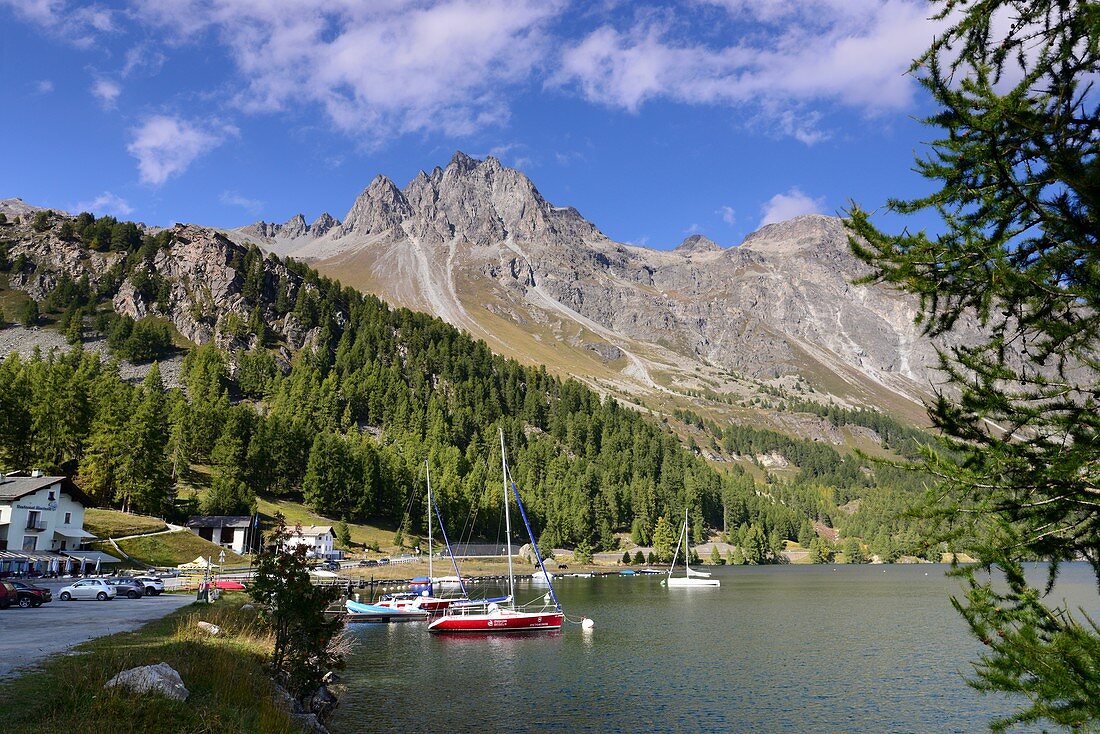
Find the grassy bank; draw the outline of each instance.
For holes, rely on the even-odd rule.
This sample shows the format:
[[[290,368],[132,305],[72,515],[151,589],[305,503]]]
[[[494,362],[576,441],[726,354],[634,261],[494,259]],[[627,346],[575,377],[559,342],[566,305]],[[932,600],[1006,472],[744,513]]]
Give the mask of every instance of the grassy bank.
[[[0,686],[0,718],[4,731],[51,734],[60,731],[97,731],[135,734],[233,732],[266,732],[291,734],[301,731],[274,702],[273,686],[263,666],[272,644],[269,635],[256,623],[255,614],[238,609],[246,600],[243,595],[226,595],[219,604],[186,607],[135,631],[106,636],[77,647],[78,656],[52,656],[42,668]],[[188,700],[179,703],[155,694],[140,695],[121,688],[104,689],[104,683],[123,669],[164,662],[176,669],[190,692]],[[220,625],[224,632],[213,638],[195,627],[200,619]]]
[[[166,529],[165,523],[157,518],[131,514],[109,509],[88,508],[85,512],[84,529],[100,538],[117,538],[127,536],[161,531]]]
[[[221,552],[225,552],[225,566],[247,565],[247,560],[233,552],[203,539],[188,530],[156,535],[132,538],[118,541],[118,546],[134,560],[150,566],[163,567],[172,567],[195,560],[197,556],[209,557],[217,564]],[[97,543],[92,546],[107,553],[118,554],[110,543]]]

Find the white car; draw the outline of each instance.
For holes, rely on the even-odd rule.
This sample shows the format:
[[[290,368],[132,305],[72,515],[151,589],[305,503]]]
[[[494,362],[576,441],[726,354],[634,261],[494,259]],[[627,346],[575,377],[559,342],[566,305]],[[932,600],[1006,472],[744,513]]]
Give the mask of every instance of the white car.
[[[116,597],[116,588],[101,579],[84,579],[61,589],[58,598],[63,601],[82,599],[105,601]]]
[[[164,591],[164,582],[161,578],[153,576],[138,576],[133,578],[144,585],[146,596],[158,595]]]

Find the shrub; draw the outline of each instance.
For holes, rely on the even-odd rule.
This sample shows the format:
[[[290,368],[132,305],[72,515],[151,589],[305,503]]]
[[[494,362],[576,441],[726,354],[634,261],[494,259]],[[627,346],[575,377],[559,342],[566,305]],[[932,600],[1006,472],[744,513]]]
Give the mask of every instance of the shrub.
[[[19,314],[19,319],[24,326],[30,327],[36,325],[39,321],[40,315],[38,303],[32,299],[29,299],[21,306]]]
[[[261,610],[261,618],[271,629],[275,638],[271,661],[276,677],[304,706],[321,686],[326,673],[343,665],[343,658],[333,647],[343,622],[338,618],[327,618],[325,611],[329,604],[337,598],[338,590],[333,587],[315,587],[311,580],[304,546],[298,545],[291,551],[283,549],[288,535],[283,516],[276,513],[277,526],[267,538],[267,545],[258,557],[255,578],[249,593]]]

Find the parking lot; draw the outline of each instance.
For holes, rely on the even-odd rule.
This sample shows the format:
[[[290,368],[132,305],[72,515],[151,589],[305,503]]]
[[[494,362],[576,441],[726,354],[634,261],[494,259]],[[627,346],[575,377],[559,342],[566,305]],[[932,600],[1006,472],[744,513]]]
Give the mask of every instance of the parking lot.
[[[63,602],[57,599],[58,590],[65,584],[55,582],[41,583],[52,589],[54,596],[53,601],[40,607],[24,609],[16,607],[0,611],[0,680],[11,677],[15,672],[54,654],[60,653],[82,642],[109,634],[136,629],[148,621],[159,618],[194,601],[193,594],[166,594],[133,600],[122,598],[105,602],[89,601]]]

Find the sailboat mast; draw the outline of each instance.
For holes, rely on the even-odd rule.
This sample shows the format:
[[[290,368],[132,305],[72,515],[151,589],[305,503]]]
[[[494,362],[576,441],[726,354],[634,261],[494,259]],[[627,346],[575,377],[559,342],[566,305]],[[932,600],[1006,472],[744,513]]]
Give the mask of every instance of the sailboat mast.
[[[501,427],[500,432],[500,438],[502,457],[503,489],[504,491],[504,507],[506,527],[506,543],[508,563],[509,579],[509,595],[514,602],[514,574],[513,570],[509,506],[508,475],[505,453],[503,430]]]
[[[428,538],[428,569],[429,585],[433,582],[434,578],[433,573],[433,561],[432,512],[433,504],[430,480],[430,471],[429,462],[425,460],[427,488]]]
[[[689,511],[686,507],[685,510],[684,539],[685,555],[685,561],[686,577],[691,577],[689,564],[690,560],[690,551],[691,547],[690,542],[690,537],[688,527]]]

